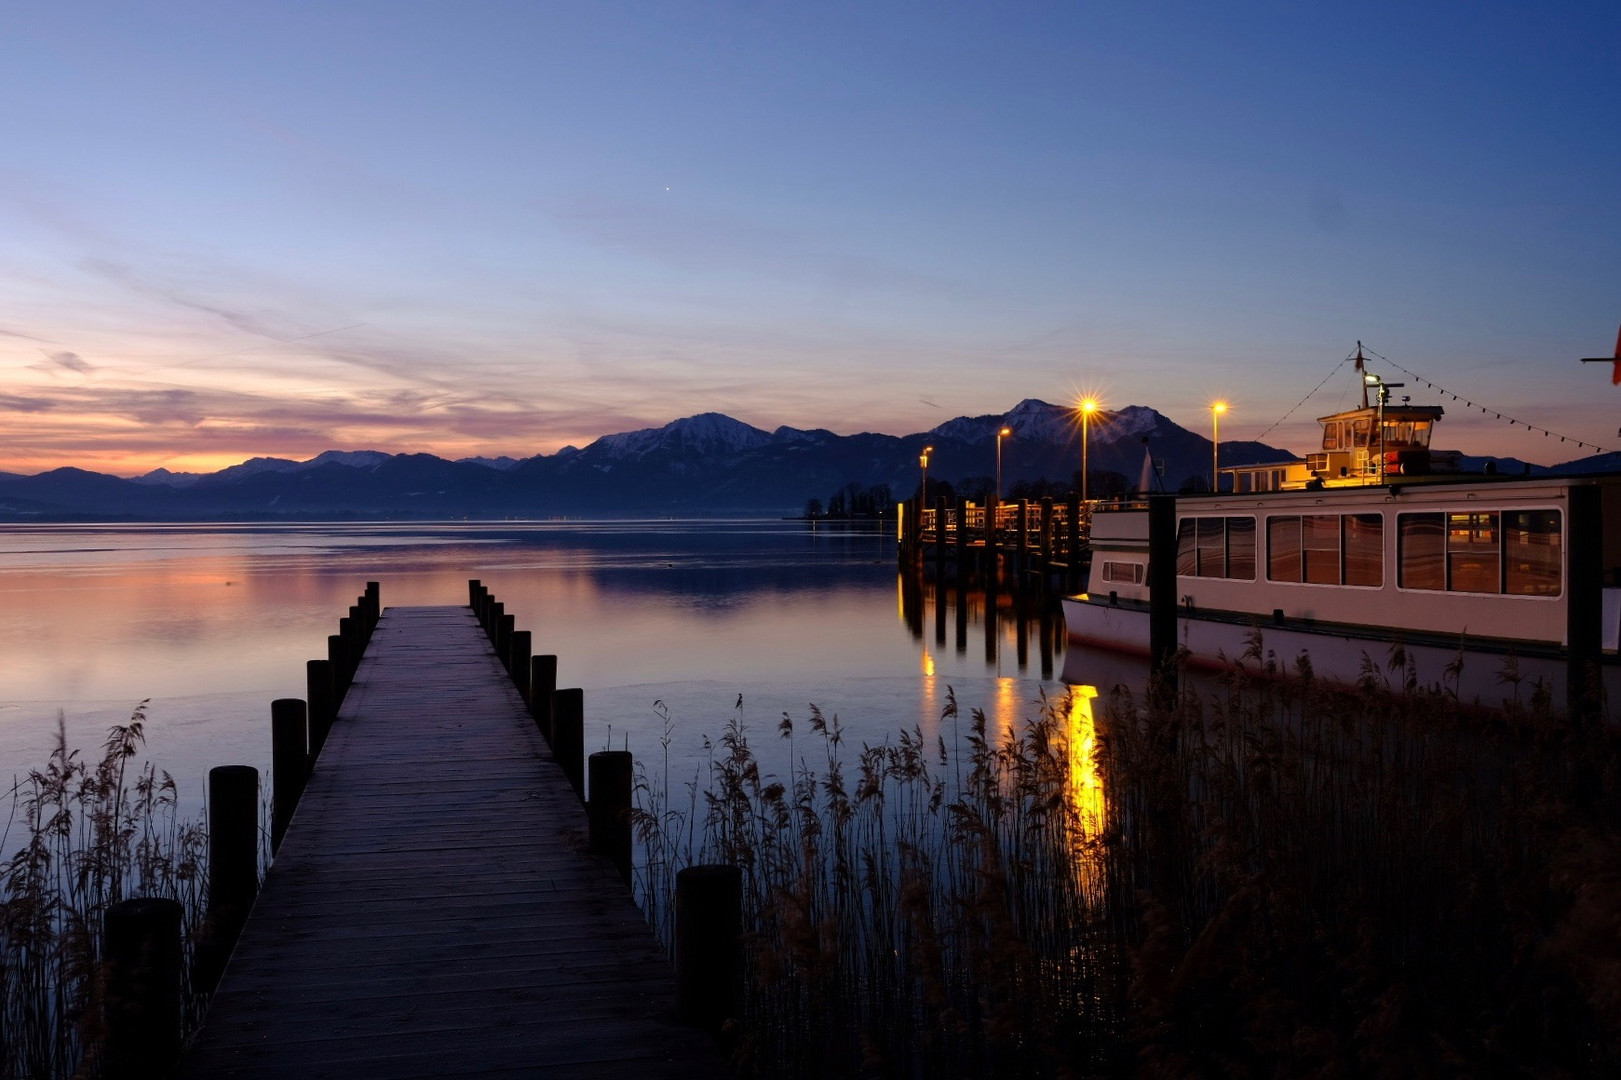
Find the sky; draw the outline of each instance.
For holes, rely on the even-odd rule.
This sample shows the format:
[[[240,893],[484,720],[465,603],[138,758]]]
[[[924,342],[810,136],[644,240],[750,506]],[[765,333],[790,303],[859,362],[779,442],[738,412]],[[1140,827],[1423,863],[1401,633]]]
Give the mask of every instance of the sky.
[[[212,470],[260,455],[305,459],[327,449],[523,457],[711,410],[757,425],[911,434],[958,416],[1003,412],[1024,398],[1149,406],[1201,433],[1222,398],[1221,436],[1308,450],[1318,416],[1354,404],[1356,342],[1384,357],[1368,368],[1447,412],[1436,445],[1550,464],[1621,445],[1621,387],[1583,357],[1610,356],[1621,316],[1621,4],[1603,3],[633,3],[586,2],[0,3],[0,471],[31,473],[68,464],[118,474]]]

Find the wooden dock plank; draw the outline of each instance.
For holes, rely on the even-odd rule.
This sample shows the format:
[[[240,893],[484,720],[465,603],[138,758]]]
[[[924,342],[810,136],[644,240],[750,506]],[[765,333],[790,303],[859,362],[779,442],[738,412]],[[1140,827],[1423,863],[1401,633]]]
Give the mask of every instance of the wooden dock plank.
[[[729,1074],[708,1036],[674,1022],[673,974],[611,866],[585,854],[585,814],[467,608],[393,608],[384,614],[194,1045],[181,1067],[181,1077],[302,1077],[555,1076],[715,1077]]]

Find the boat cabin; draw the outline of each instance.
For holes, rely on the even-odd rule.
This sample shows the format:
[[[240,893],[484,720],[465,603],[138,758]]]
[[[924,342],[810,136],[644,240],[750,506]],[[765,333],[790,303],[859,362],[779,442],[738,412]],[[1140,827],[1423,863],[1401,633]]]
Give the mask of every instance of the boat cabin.
[[[1240,493],[1367,486],[1387,483],[1390,478],[1456,474],[1461,455],[1456,451],[1439,451],[1430,449],[1431,433],[1444,412],[1440,406],[1401,404],[1376,404],[1317,418],[1324,427],[1320,449],[1297,461],[1223,468],[1221,474],[1232,477],[1231,492]]]

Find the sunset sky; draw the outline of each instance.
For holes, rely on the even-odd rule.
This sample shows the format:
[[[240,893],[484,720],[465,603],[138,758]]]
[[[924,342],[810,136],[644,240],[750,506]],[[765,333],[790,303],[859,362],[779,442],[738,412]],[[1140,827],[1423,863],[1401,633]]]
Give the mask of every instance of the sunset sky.
[[[1107,406],[1149,405],[1204,433],[1213,398],[1231,400],[1221,434],[1305,450],[1319,416],[1350,404],[1356,340],[1412,372],[1554,436],[1449,407],[1438,445],[1550,463],[1587,454],[1558,435],[1621,449],[1621,387],[1579,357],[1609,355],[1621,320],[1621,3],[1315,4],[478,3],[60,3],[7,6],[0,62],[0,469],[211,470],[258,455],[306,458],[328,448],[525,456],[712,409],[754,424],[907,433],[1036,397],[1061,403],[1095,391]],[[1420,403],[1440,400],[1397,368],[1372,364]]]

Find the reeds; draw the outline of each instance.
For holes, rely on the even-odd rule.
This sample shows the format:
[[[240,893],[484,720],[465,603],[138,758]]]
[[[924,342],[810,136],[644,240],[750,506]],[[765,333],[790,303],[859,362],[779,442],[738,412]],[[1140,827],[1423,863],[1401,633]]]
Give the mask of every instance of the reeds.
[[[200,826],[180,819],[174,780],[150,766],[133,764],[144,742],[145,702],[135,708],[128,724],[111,727],[98,761],[88,761],[69,746],[60,713],[56,743],[47,764],[13,785],[11,813],[0,838],[0,851],[14,852],[0,868],[0,1076],[19,1079],[97,1075],[102,1017],[99,979],[103,915],[110,904],[135,896],[173,898],[185,907],[186,962],[206,901],[206,834]],[[201,1009],[187,988],[187,1024],[196,1024]]]
[[[1357,693],[1320,686],[1305,659],[1284,667],[1255,640],[1237,672],[1203,691],[1155,686],[1101,703],[1093,745],[1090,702],[1081,692],[1035,703],[1031,720],[997,738],[976,710],[955,740],[926,745],[919,729],[851,752],[837,717],[782,718],[781,736],[815,738],[815,767],[795,748],[787,776],[764,776],[739,711],[714,745],[707,782],[691,784],[684,809],[671,807],[669,780],[640,777],[640,891],[656,926],[666,933],[674,871],[691,862],[731,862],[743,868],[747,971],[742,1015],[727,1036],[742,1074],[762,1076],[1199,1076],[1614,1075],[1621,1072],[1621,760],[1614,733],[1573,726],[1551,708],[1544,687],[1516,687],[1499,713],[1465,707],[1451,686],[1417,687],[1402,653],[1367,665]],[[953,695],[941,730],[960,722]]]

